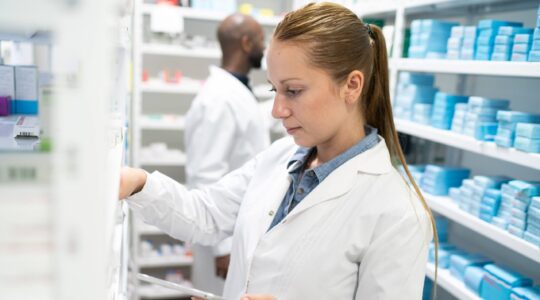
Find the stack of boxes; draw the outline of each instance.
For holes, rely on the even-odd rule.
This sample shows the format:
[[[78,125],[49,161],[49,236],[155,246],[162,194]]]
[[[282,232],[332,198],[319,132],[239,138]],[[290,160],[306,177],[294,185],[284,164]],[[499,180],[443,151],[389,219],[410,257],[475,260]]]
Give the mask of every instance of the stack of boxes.
[[[523,238],[527,223],[527,213],[532,197],[540,196],[540,182],[530,182],[518,180],[513,180],[508,183],[502,184],[501,190],[502,198],[499,210],[497,216],[493,218],[492,223],[500,228],[508,230],[508,232],[521,238]]]
[[[498,124],[497,133],[495,137],[495,143],[499,146],[509,148],[514,146],[514,144],[516,129],[518,123],[540,123],[540,115],[536,115],[522,112],[514,111],[507,111],[501,110],[497,112],[497,118]]]
[[[18,114],[37,115],[38,111],[38,77],[39,79],[38,69],[34,66],[16,66],[0,65],[0,115]]]
[[[526,229],[524,233],[524,239],[540,247],[540,197],[532,197],[529,207],[527,217],[527,222]]]
[[[447,46],[447,53],[446,58],[448,59],[455,60],[460,59],[461,49],[463,45],[464,33],[464,26],[453,26],[451,29],[451,33],[449,39],[448,37]]]
[[[469,213],[470,213],[480,218],[481,213],[487,214],[492,211],[495,211],[498,207],[498,203],[491,203],[490,199],[493,194],[489,194],[488,199],[484,199],[487,193],[487,189],[500,189],[501,185],[511,180],[512,179],[504,176],[474,176],[473,181],[473,195],[469,203]],[[496,212],[494,212],[489,216],[494,217]]]
[[[532,45],[531,49],[529,53],[528,61],[535,62],[540,62],[540,7],[539,5],[538,12],[536,26],[534,33]]]
[[[477,31],[478,31],[476,26],[454,26],[451,30],[451,35],[447,42],[447,59],[455,59],[470,60],[474,59],[474,55],[476,50],[476,43]]]
[[[421,186],[424,191],[433,195],[448,195],[450,188],[459,186],[463,180],[469,177],[470,170],[465,168],[457,168],[445,167],[433,165],[427,165],[425,172],[423,176]]]
[[[499,266],[495,264],[488,264],[484,266],[486,273],[482,281],[479,294],[482,299],[501,300],[511,299],[511,295],[514,288],[531,286],[533,282],[532,279],[526,277],[516,272]]]
[[[467,96],[452,95],[441,92],[437,92],[435,96],[431,118],[431,125],[434,127],[447,130],[450,129],[454,115],[455,106],[459,103],[465,103],[469,100]]]
[[[516,136],[514,144],[514,147],[519,150],[532,153],[540,153],[540,124],[528,123],[518,123],[516,126]]]
[[[417,73],[401,72],[399,76],[399,84],[397,88],[396,101],[393,109],[395,117],[403,119],[410,120],[413,118],[413,113],[415,104],[422,103],[432,105],[435,94],[438,90],[433,87],[434,77],[430,74],[421,74]]]
[[[532,47],[533,40],[533,36],[532,32],[527,34],[517,34],[514,36],[513,43],[511,61],[518,61],[522,62],[528,60],[528,54]]]
[[[502,194],[500,189],[491,188],[486,190],[480,204],[479,218],[491,224],[493,218],[497,215],[501,201]]]
[[[509,61],[512,53],[514,41],[514,36],[517,34],[532,34],[533,30],[529,28],[524,28],[520,26],[500,26],[497,35],[495,38],[495,44],[492,55],[491,60],[496,61]],[[518,46],[519,50],[523,47]]]
[[[467,113],[468,108],[468,104],[466,103],[457,103],[454,108],[454,115],[452,121],[451,127],[450,129],[455,132],[460,134],[463,133],[463,129],[465,124],[465,120]]]
[[[431,19],[418,19],[411,22],[411,40],[408,55],[411,58],[445,58],[447,50],[447,43],[451,33],[451,28],[460,24],[453,22],[448,22]]]
[[[495,37],[497,36],[499,28],[503,26],[508,26],[521,27],[523,23],[495,20],[488,19],[484,20],[480,20],[478,24],[479,34],[476,43],[476,49],[475,60],[491,60],[494,48],[495,42]]]
[[[493,141],[497,132],[497,127],[498,125],[496,121],[497,113],[500,110],[508,109],[510,103],[508,100],[492,99],[477,97],[469,97],[468,107],[466,115],[463,133],[466,135],[473,137],[478,140],[485,141]]]

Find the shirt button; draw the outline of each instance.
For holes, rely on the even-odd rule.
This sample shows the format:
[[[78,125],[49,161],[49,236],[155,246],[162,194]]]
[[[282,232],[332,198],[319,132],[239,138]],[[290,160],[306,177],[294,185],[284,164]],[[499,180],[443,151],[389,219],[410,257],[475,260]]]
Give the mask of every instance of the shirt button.
[[[297,189],[297,193],[301,195],[304,193],[304,189],[301,187]]]
[[[274,215],[274,211],[272,210],[268,212],[269,217],[270,216],[273,216]]]

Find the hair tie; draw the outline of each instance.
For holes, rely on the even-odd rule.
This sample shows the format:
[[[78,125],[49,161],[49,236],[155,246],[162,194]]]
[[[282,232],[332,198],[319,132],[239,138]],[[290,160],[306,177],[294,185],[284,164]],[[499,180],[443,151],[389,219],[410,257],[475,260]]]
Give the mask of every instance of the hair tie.
[[[373,32],[369,23],[366,23],[365,26],[368,32],[369,36],[373,39],[375,38],[374,32]]]

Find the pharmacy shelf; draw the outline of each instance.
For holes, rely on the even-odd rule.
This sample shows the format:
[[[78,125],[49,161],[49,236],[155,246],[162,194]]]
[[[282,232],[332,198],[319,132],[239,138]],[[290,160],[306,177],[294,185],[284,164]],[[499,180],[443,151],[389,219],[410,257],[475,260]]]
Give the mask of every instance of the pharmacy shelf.
[[[520,151],[513,148],[498,147],[494,142],[487,142],[479,141],[471,137],[446,130],[443,130],[406,120],[395,119],[396,127],[398,131],[411,135],[464,150],[509,162],[535,169],[540,171],[540,154],[529,153]]]
[[[185,166],[186,161],[185,157],[181,157],[183,158],[173,159],[141,159],[140,161],[140,165],[145,166]]]
[[[399,71],[421,72],[438,73],[459,74],[515,77],[540,78],[540,62],[524,62],[494,61],[478,61],[456,60],[432,59],[409,59],[403,58],[401,59],[395,59],[391,60],[391,67]]]
[[[141,257],[137,260],[140,267],[153,268],[157,267],[186,266],[191,266],[193,263],[193,256],[182,256],[160,257]]]
[[[430,208],[434,211],[457,223],[486,237],[502,245],[507,248],[528,258],[540,264],[540,247],[528,242],[513,235],[462,210],[453,202],[451,198],[431,195],[427,193],[423,193]]]
[[[479,300],[482,299],[473,292],[467,288],[463,282],[452,276],[449,270],[439,268],[438,271],[437,284],[439,285],[458,299],[463,300]],[[434,264],[428,262],[426,270],[426,276],[433,280],[435,276],[435,268]]]
[[[196,58],[215,59],[219,59],[221,56],[221,52],[219,49],[203,48],[188,48],[180,46],[172,45],[152,44],[148,43],[142,45],[141,50],[143,54],[152,55],[165,55],[172,56],[189,57]]]
[[[354,9],[360,17],[379,17],[390,16],[396,13],[397,10],[402,9],[407,13],[421,13],[442,11],[443,12],[451,9],[455,10],[460,8],[464,8],[472,6],[491,6],[490,10],[493,10],[493,6],[514,7],[531,7],[538,4],[536,0],[524,0],[520,1],[510,0],[416,0],[403,3],[398,3],[398,1],[387,1],[385,2],[377,1],[377,3],[366,4],[360,3]]]
[[[141,91],[148,93],[159,93],[182,94],[197,94],[200,90],[202,85],[193,83],[194,84],[176,84],[166,83],[156,80],[152,80],[150,81],[141,83]]]
[[[152,130],[184,130],[185,126],[185,121],[183,117],[179,117],[174,121],[168,121],[159,119],[155,119],[145,116],[141,116],[139,125],[141,129]]]
[[[169,6],[150,4],[144,4],[142,7],[142,14],[151,14],[156,11],[162,9],[173,10],[177,12],[181,17],[188,19],[192,19],[208,21],[215,21],[217,22],[222,20],[229,15],[228,13],[189,8],[183,7],[173,6]],[[281,21],[282,17],[276,16],[274,17],[255,17],[260,24],[264,26],[275,26]]]
[[[137,231],[139,234],[150,235],[155,235],[166,234],[158,228],[154,226],[142,223],[139,223],[137,226]]]
[[[163,287],[152,285],[141,285],[138,289],[138,293],[139,297],[146,299],[166,299],[189,298],[191,295],[178,291],[177,291]]]

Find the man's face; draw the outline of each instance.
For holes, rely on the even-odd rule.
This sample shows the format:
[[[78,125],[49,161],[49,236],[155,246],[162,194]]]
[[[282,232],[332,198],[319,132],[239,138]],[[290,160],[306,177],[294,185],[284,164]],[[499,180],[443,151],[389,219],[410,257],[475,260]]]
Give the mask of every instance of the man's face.
[[[249,60],[252,67],[256,69],[261,69],[262,59],[264,55],[265,46],[264,41],[264,32],[262,28],[259,28],[259,29],[253,38],[253,46],[252,50],[249,54]]]

